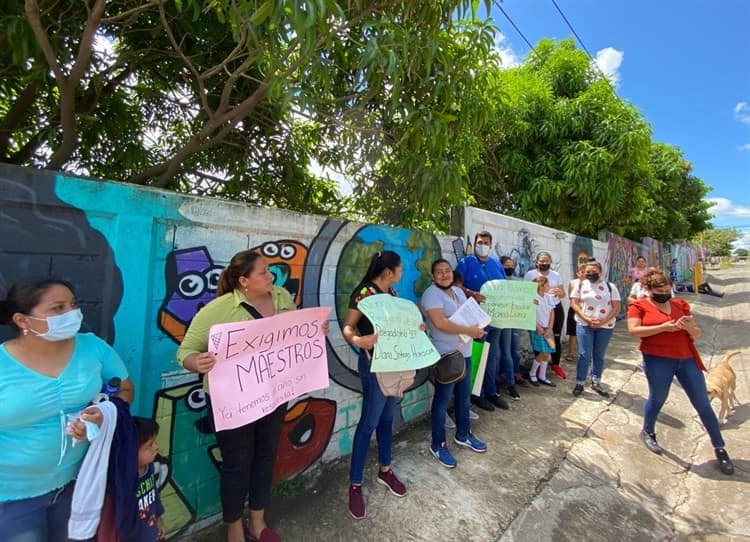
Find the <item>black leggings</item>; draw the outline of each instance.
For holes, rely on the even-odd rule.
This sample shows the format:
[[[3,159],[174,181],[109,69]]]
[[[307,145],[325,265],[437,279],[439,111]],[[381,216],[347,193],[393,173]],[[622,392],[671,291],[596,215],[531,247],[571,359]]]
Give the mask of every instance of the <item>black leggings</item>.
[[[231,523],[241,519],[244,511],[244,504],[249,492],[249,509],[254,510],[266,509],[270,501],[272,477],[280,433],[287,407],[285,402],[271,413],[250,424],[235,429],[219,431],[215,433],[222,456],[222,462],[220,480],[220,494],[224,522]]]
[[[554,309],[554,317],[553,330],[555,345],[555,352],[551,353],[551,365],[559,365],[560,363],[562,347],[561,340],[561,333],[564,325],[565,317],[565,312],[563,308],[562,303],[558,303]]]

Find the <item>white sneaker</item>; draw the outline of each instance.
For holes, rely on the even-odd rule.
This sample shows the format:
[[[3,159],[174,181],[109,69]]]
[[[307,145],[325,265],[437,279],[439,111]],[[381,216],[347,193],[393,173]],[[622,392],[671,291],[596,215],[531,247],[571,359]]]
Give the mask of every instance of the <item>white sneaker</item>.
[[[469,412],[469,419],[472,420],[478,420],[479,418],[479,414],[477,413],[472,409],[470,409]]]
[[[445,420],[444,427],[448,429],[452,429],[457,427],[454,421],[450,416],[446,415]]]

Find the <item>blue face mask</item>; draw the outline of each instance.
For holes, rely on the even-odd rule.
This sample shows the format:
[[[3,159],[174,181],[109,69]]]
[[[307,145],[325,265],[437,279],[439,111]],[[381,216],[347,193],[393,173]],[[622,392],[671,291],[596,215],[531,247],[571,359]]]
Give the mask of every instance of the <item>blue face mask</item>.
[[[48,330],[45,334],[30,330],[39,337],[52,342],[66,340],[72,338],[79,332],[82,321],[82,314],[81,309],[77,308],[62,314],[46,318],[40,318],[29,316],[29,318],[47,321]]]

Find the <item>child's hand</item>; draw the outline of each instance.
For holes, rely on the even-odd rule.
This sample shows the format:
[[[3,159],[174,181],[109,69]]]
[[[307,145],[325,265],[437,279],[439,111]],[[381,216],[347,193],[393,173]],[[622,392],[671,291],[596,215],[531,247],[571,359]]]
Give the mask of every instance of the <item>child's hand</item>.
[[[157,539],[160,540],[164,540],[165,532],[164,524],[162,518],[158,517],[156,521],[157,533]]]
[[[547,338],[551,338],[552,336],[552,331],[553,330],[549,329],[545,332],[544,331],[544,336]]]
[[[423,321],[419,326],[420,331],[426,331],[426,325]]]
[[[539,325],[536,325],[536,333],[539,335],[544,335],[545,331],[544,332],[544,328]]]
[[[321,329],[324,335],[328,336],[330,329],[330,324],[328,320],[325,320],[322,324]]]

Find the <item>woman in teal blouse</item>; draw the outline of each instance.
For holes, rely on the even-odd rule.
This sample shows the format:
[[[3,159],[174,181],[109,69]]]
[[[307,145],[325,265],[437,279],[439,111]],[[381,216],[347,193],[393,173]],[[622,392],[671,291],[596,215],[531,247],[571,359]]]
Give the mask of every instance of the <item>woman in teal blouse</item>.
[[[19,282],[11,287],[5,301],[0,302],[0,322],[16,329],[19,335],[0,346],[0,496],[0,540],[7,542],[32,540],[36,542],[65,541],[74,481],[87,449],[86,426],[81,420],[101,424],[100,410],[87,407],[106,381],[116,376],[122,380],[119,396],[129,402],[133,397],[133,388],[123,361],[108,344],[94,335],[79,333],[82,315],[70,284],[61,280],[42,279]]]

